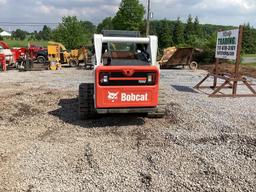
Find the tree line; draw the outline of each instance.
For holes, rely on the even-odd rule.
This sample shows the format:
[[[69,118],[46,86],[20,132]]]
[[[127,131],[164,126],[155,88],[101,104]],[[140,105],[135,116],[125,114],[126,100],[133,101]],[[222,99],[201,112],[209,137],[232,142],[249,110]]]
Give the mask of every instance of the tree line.
[[[118,11],[114,17],[108,17],[104,19],[97,26],[89,21],[82,21],[74,16],[63,17],[61,22],[55,30],[45,25],[41,31],[35,31],[31,33],[18,29],[13,32],[13,38],[23,40],[27,37],[32,40],[43,40],[47,41],[51,40],[63,43],[68,49],[72,49],[82,45],[87,45],[91,44],[93,35],[95,32],[100,33],[104,30],[131,30],[140,31],[142,35],[145,35],[146,21],[144,18],[145,10],[144,6],[137,0],[122,0]],[[150,28],[150,35],[157,35],[159,39],[159,48],[162,50],[167,47],[173,46],[180,47],[195,47],[205,49],[206,53],[213,54],[215,48],[217,31],[234,29],[234,26],[228,26],[204,24],[200,24],[200,21],[198,17],[193,17],[189,15],[185,23],[179,17],[174,21],[164,19],[151,21]],[[256,29],[252,27],[249,23],[244,25],[243,53],[250,54],[256,54]]]

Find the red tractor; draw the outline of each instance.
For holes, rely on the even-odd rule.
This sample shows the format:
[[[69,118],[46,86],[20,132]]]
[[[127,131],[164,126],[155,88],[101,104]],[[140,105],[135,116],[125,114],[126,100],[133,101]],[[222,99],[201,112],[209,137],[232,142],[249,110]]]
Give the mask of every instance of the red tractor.
[[[165,114],[165,108],[164,103],[160,103],[159,98],[159,94],[160,72],[159,67],[156,61],[157,55],[157,36],[151,36],[144,38],[138,37],[131,32],[126,35],[122,32],[123,37],[111,36],[111,32],[106,36],[95,34],[94,37],[94,44],[96,61],[93,75],[94,82],[90,83],[81,83],[79,89],[79,111],[80,119],[86,119],[95,117],[97,114],[118,113],[142,113],[147,114],[151,117],[163,117]]]
[[[30,63],[38,64],[38,66],[42,64],[45,65],[47,65],[48,59],[48,54],[47,49],[40,46],[28,44],[28,48],[13,48],[12,50],[17,59],[18,69],[24,69],[25,67],[26,60],[29,59],[30,61]]]
[[[38,62],[39,63],[46,63],[48,59],[47,56],[48,58],[47,48],[43,48],[43,47],[36,45],[30,44],[29,43],[28,48],[27,50],[31,59]]]
[[[5,42],[4,41],[0,41],[0,54],[4,54],[5,56],[5,60],[6,66],[11,67],[9,66],[18,67],[22,67],[25,61],[26,54],[32,61],[37,61],[37,63],[41,63],[43,64],[47,63],[48,59],[48,56],[47,49],[40,46],[28,44],[28,48],[23,48],[17,47],[10,49],[9,45]]]

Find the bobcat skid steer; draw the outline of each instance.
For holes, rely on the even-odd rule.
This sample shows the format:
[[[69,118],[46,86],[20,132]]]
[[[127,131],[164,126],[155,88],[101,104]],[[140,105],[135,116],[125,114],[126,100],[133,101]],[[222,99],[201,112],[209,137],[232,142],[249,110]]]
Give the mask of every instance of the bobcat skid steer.
[[[98,114],[121,113],[142,113],[146,114],[150,117],[154,117],[159,118],[165,116],[165,104],[159,102],[159,94],[160,72],[156,59],[157,59],[158,40],[156,36],[151,36],[143,38],[139,37],[123,36],[111,36],[108,32],[108,36],[104,36],[100,34],[94,34],[95,62],[95,67],[93,73],[94,83],[82,83],[79,87],[79,113],[80,119],[85,119],[94,118]]]

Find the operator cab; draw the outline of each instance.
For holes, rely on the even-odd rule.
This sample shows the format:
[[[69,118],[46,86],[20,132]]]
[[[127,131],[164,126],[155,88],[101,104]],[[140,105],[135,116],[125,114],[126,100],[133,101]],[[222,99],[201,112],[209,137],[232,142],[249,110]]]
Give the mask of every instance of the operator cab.
[[[149,46],[146,44],[130,42],[109,42],[107,43],[103,43],[102,48],[102,54],[103,66],[145,66],[150,65],[150,53]],[[140,33],[139,32],[129,31],[121,31],[105,30],[102,32],[104,37],[120,37],[118,36],[127,37],[140,37]]]

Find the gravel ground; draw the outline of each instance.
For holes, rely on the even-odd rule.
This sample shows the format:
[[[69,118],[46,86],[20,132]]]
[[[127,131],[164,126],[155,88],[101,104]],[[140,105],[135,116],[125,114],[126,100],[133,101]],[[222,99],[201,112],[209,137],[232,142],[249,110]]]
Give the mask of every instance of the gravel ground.
[[[132,115],[111,115],[88,121],[79,121],[77,117],[77,91],[79,83],[91,81],[90,71],[71,69],[64,69],[56,72],[47,71],[22,73],[14,71],[0,74],[0,98],[0,191],[23,191],[27,192],[42,191],[153,191],[228,191],[232,192],[241,191],[256,191],[256,98],[218,98],[220,99],[210,98],[204,93],[195,91],[191,88],[207,73],[201,70],[194,72],[186,70],[171,70],[162,72],[162,85],[169,93],[167,100],[167,116],[162,119],[153,119]]]

